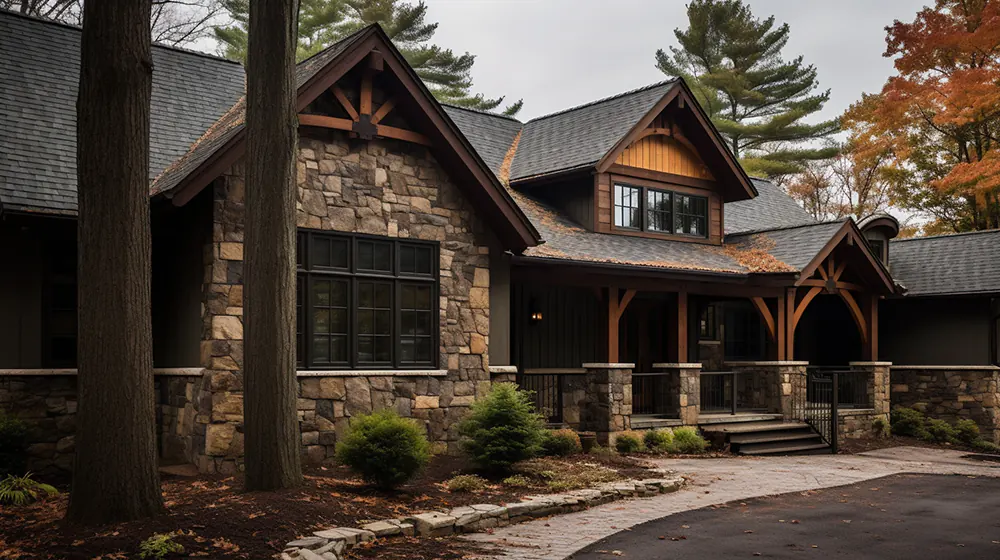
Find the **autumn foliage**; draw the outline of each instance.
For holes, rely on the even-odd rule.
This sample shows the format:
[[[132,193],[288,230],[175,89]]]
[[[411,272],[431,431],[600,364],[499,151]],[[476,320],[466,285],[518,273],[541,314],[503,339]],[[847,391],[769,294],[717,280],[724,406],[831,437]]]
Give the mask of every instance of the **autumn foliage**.
[[[887,29],[887,49],[884,56],[894,58],[897,73],[888,80],[879,94],[865,96],[847,111],[842,122],[850,132],[855,157],[870,160],[888,156],[893,166],[908,176],[904,184],[894,195],[897,204],[926,212],[936,218],[936,227],[957,230],[1000,228],[1000,154],[995,143],[1000,132],[1000,0],[937,0],[934,6],[922,9],[912,23],[895,22]]]

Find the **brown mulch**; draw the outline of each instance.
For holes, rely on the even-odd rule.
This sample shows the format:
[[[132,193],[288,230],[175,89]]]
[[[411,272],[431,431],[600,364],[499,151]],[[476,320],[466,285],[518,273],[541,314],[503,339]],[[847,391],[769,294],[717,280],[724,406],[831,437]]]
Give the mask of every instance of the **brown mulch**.
[[[550,488],[544,477],[535,477],[527,488],[509,488],[493,482],[481,493],[450,493],[443,482],[458,474],[471,472],[470,465],[462,458],[437,455],[423,475],[393,493],[371,489],[341,466],[327,466],[308,469],[303,487],[278,492],[243,492],[241,476],[211,476],[183,477],[164,475],[161,482],[167,511],[156,518],[94,528],[69,527],[62,522],[68,500],[67,494],[25,507],[0,507],[0,558],[102,559],[137,558],[139,543],[154,534],[179,532],[174,540],[185,547],[186,556],[226,559],[267,558],[282,550],[287,542],[316,530],[332,526],[356,526],[376,520],[481,503],[506,503],[519,500],[522,496],[566,489],[566,485]],[[556,472],[561,480],[588,482],[594,473],[620,479],[649,477],[649,465],[638,459],[618,456],[583,455],[548,459],[534,470]],[[461,545],[452,541],[424,539],[418,546],[395,543],[379,545],[378,558],[464,558]]]
[[[962,445],[955,445],[947,443],[929,442],[915,437],[891,435],[885,438],[852,438],[842,442],[837,449],[839,454],[855,454],[887,448],[903,446],[963,451],[980,454],[984,452]]]

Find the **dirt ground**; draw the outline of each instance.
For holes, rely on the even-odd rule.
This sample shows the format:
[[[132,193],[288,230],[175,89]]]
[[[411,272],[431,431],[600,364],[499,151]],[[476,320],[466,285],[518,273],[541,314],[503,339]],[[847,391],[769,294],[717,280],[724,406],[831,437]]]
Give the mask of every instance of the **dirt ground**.
[[[423,475],[395,492],[380,492],[369,487],[342,467],[330,466],[307,469],[305,486],[292,490],[265,493],[243,492],[241,477],[203,476],[194,477],[162,476],[166,513],[152,519],[96,528],[67,527],[62,521],[68,499],[67,494],[22,508],[0,507],[0,559],[105,559],[136,558],[139,543],[155,533],[178,533],[174,540],[184,546],[186,556],[226,559],[267,558],[283,549],[284,544],[311,531],[332,526],[356,526],[371,521],[414,513],[481,503],[505,503],[519,500],[521,496],[564,490],[594,479],[648,478],[650,465],[640,460],[626,457],[582,455],[556,459],[541,459],[532,464],[531,486],[513,489],[492,481],[484,491],[473,493],[449,493],[444,482],[456,475],[471,472],[470,465],[459,457],[437,456]],[[357,558],[463,558],[469,546],[447,539],[413,541],[398,539],[353,554]]]

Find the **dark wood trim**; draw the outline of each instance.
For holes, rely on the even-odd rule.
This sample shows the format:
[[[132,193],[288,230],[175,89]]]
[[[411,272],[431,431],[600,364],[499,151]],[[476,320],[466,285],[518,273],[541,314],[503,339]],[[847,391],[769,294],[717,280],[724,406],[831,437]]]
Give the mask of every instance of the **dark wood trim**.
[[[837,292],[847,305],[858,328],[863,345],[867,345],[869,338],[865,315],[849,290],[841,289]]]
[[[819,275],[824,280],[833,279],[835,283],[846,268],[847,261],[841,261],[839,268],[834,269],[832,260],[828,261],[833,252],[845,239],[850,238],[850,242],[862,252],[868,263],[875,271],[881,281],[883,290],[875,290],[894,294],[895,288],[894,282],[885,269],[884,265],[873,256],[868,246],[853,221],[847,220],[844,224],[802,270],[796,286],[803,285],[815,275]],[[827,270],[821,269],[824,264],[829,265]]]
[[[802,299],[796,306],[793,317],[793,322],[791,326],[792,330],[796,329],[799,322],[806,309],[816,296],[818,296],[824,289],[820,287],[811,287]]]
[[[677,320],[676,324],[677,334],[676,340],[677,348],[676,354],[678,363],[687,363],[688,359],[688,324],[689,326],[688,316],[689,300],[687,291],[679,291],[677,294]]]
[[[712,211],[713,205],[723,205],[716,192],[682,185],[661,183],[644,179],[613,174],[608,174],[611,203],[611,218],[607,232],[619,235],[714,245],[722,245],[722,234],[712,236]],[[673,222],[675,211],[675,202],[674,193],[699,197],[705,199],[706,207],[705,222],[706,234],[702,236],[685,234],[656,232],[644,229],[621,228],[614,224],[615,201],[614,188],[618,184],[641,189],[639,212],[641,222],[646,226],[647,216],[647,190],[654,190],[671,193],[671,221]]]
[[[792,361],[796,358],[794,357],[795,343],[795,324],[794,315],[796,296],[796,288],[792,287],[787,288],[787,294],[785,297],[785,326],[787,330],[785,338],[786,345],[785,360]]]
[[[787,332],[786,325],[786,295],[782,289],[782,293],[778,296],[777,311],[777,338],[776,343],[777,349],[776,356],[777,360],[782,361],[788,359],[786,355],[787,346],[786,341],[786,336]]]
[[[360,117],[357,111],[341,88],[336,83],[331,89],[332,92],[341,105],[350,116],[352,121],[356,122],[359,121]]]
[[[427,146],[433,146],[431,139],[423,135],[409,130],[383,125],[376,125],[376,134],[383,137],[406,141]]]
[[[321,115],[299,114],[298,118],[300,126],[309,126],[347,131],[352,131],[354,123],[348,119]]]
[[[371,117],[371,124],[377,125],[382,119],[386,117],[395,106],[396,101],[395,98],[388,98]]]
[[[763,320],[769,336],[770,340],[774,341],[776,338],[776,330],[775,319],[763,297],[755,296],[749,298],[751,302],[760,314]]]

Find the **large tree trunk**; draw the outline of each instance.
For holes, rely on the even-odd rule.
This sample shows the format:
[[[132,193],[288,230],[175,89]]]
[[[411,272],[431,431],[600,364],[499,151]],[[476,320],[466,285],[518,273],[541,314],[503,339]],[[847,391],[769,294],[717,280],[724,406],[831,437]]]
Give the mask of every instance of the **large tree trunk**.
[[[78,241],[79,250],[78,363],[79,408],[72,490],[67,516],[72,522],[99,523],[139,518],[156,514],[163,508],[157,469],[150,307],[151,257],[148,156],[152,65],[149,23],[151,0],[119,2],[88,0],[85,7],[77,116]]]
[[[294,486],[301,482],[300,434],[297,417],[297,395],[295,343],[295,227],[295,169],[298,142],[294,69],[297,40],[298,0],[254,0],[250,5],[247,75],[247,170],[245,244],[245,444],[246,488],[252,490],[269,490]]]

